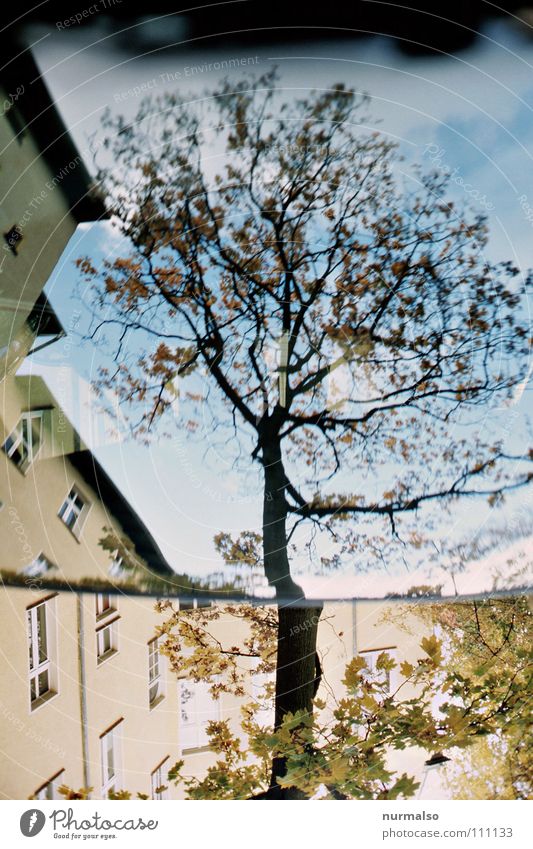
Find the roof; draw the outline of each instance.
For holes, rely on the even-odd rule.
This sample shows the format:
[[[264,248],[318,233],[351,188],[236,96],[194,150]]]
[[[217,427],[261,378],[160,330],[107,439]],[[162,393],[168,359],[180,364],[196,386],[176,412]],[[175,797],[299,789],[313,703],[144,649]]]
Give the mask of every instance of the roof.
[[[104,202],[91,192],[93,182],[80,154],[67,129],[30,51],[16,44],[11,44],[12,56],[3,55],[0,73],[0,83],[8,96],[24,89],[13,104],[38,147],[42,158],[46,161],[53,176],[57,176],[59,187],[69,205],[70,212],[77,223],[96,220],[107,217]],[[67,167],[76,160],[76,167]]]
[[[43,291],[41,292],[30,313],[27,319],[28,324],[29,324],[36,336],[44,336],[51,335],[55,336],[66,335],[63,327],[60,321]]]
[[[134,544],[137,554],[144,559],[150,568],[160,575],[169,576],[174,574],[150,532],[128,501],[108,474],[90,451],[86,449],[67,454],[67,458],[74,467],[78,470],[85,480],[98,494],[104,506],[120,523],[124,531]]]

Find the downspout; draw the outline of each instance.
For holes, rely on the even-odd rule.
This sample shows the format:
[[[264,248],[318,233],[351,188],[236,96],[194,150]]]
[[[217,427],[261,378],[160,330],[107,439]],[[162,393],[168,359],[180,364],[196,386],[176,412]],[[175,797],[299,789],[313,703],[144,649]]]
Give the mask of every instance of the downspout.
[[[67,336],[66,331],[62,331],[44,342],[40,344],[36,347],[32,347],[26,356],[28,357],[37,352],[42,350],[58,341]]]
[[[78,676],[79,692],[81,739],[83,781],[83,785],[86,789],[91,786],[90,779],[88,751],[89,750],[87,708],[86,674],[85,657],[85,643],[83,610],[82,597],[81,593],[76,593],[77,619],[78,659]]]
[[[357,630],[356,632],[357,624],[357,602],[354,600],[352,600],[352,639],[353,657],[356,657],[358,652],[357,637]]]

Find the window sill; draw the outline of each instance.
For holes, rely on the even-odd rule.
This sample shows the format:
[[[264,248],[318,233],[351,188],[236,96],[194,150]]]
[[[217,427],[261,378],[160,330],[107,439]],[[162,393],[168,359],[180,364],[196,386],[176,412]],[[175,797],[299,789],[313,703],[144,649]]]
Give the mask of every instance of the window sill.
[[[206,745],[197,747],[183,748],[181,750],[181,754],[185,757],[191,755],[202,753],[207,753],[212,752],[211,746],[207,743]]]
[[[103,622],[109,617],[117,613],[117,608],[109,608],[101,613],[97,614],[95,618],[97,623]]]
[[[149,707],[150,711],[154,710],[156,708],[163,702],[165,698],[165,694],[161,694],[152,702],[150,702]]]
[[[110,649],[102,655],[97,657],[97,665],[98,667],[105,663],[105,662],[113,657],[118,654],[118,649]]]
[[[58,692],[50,689],[47,693],[30,703],[30,711],[32,714],[36,711],[55,698],[58,694]]]
[[[109,794],[119,792],[113,783],[110,786],[101,788],[101,793],[102,799],[107,800],[109,799]]]
[[[27,464],[20,465],[14,460],[10,457],[4,452],[6,458],[9,462],[18,472],[20,474],[25,478],[27,476],[33,465],[33,462]]]

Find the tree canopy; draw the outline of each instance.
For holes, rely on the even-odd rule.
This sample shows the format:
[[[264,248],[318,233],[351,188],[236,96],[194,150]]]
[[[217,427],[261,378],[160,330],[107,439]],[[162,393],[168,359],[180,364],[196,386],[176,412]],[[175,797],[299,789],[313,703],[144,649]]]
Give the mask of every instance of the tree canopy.
[[[279,93],[273,73],[225,85],[196,101],[174,95],[144,102],[134,121],[108,116],[106,143],[111,161],[98,175],[107,205],[127,243],[127,251],[96,269],[88,257],[78,263],[88,279],[99,281],[93,338],[111,333],[117,367],[103,370],[101,382],[131,404],[136,433],[145,434],[180,394],[182,422],[192,429],[234,425],[236,441],[263,467],[265,476],[264,565],[268,580],[283,594],[293,594],[286,545],[294,524],[306,519],[331,525],[333,519],[386,517],[394,531],[396,518],[434,502],[479,494],[495,497],[529,479],[529,471],[511,475],[503,445],[463,430],[472,408],[503,400],[521,378],[529,338],[518,309],[523,288],[511,263],[492,264],[486,256],[487,228],[483,218],[459,209],[446,198],[446,175],[413,171],[409,180],[402,176],[399,153],[386,134],[368,130],[368,100],[341,85],[301,97]],[[190,375],[201,367],[205,371],[201,382]]]

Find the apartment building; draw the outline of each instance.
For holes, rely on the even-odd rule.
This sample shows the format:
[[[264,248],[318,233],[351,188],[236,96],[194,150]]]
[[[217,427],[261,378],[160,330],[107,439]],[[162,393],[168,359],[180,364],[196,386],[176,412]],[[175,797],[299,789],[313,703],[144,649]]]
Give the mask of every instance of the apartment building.
[[[125,567],[100,544],[104,528],[111,526],[131,542],[137,566],[154,575],[171,572],[148,530],[88,450],[41,379],[16,376],[17,369],[33,351],[64,336],[64,330],[43,293],[44,286],[79,223],[97,220],[105,215],[103,205],[91,192],[91,181],[80,152],[75,148],[29,51],[14,45],[12,55],[4,54],[0,79],[0,425],[0,570],[21,583],[19,587],[4,585],[0,597],[1,666],[0,673],[1,758],[0,793],[1,798],[56,797],[61,782],[74,787],[93,785],[96,798],[121,785],[122,753],[126,747],[132,787],[154,794],[170,740],[176,741],[177,690],[165,691],[166,680],[154,640],[153,600],[91,593],[55,591],[53,581],[75,582],[79,576],[120,581]]]
[[[17,337],[41,295],[46,282],[78,224],[97,220],[105,216],[103,204],[92,192],[91,181],[82,157],[70,137],[40,75],[40,71],[28,50],[12,45],[13,55],[4,55],[0,75],[0,378],[4,370],[3,360],[10,346],[12,362],[20,341]],[[63,332],[59,324],[40,327],[51,336]]]

